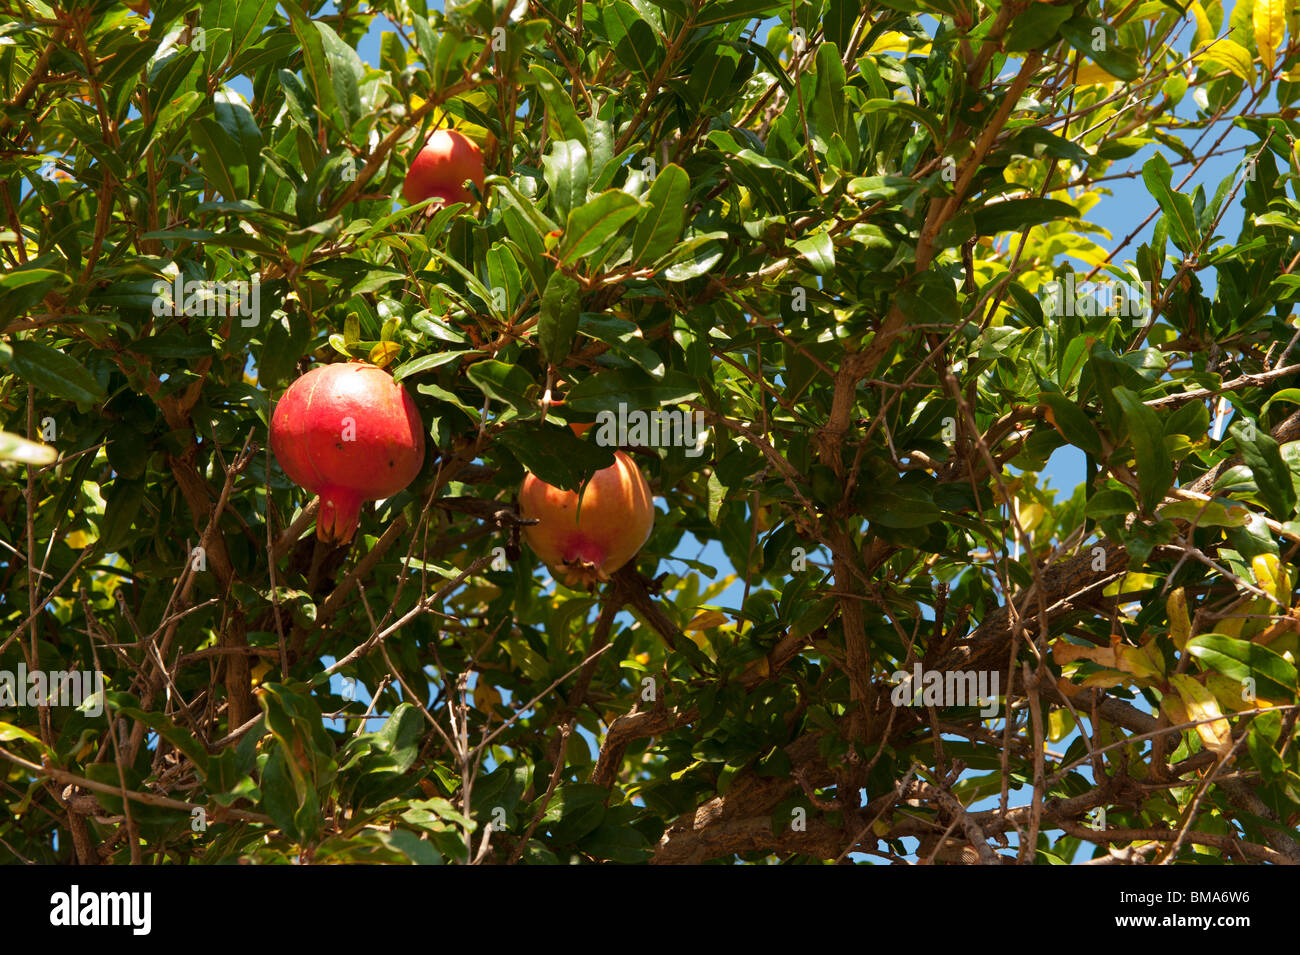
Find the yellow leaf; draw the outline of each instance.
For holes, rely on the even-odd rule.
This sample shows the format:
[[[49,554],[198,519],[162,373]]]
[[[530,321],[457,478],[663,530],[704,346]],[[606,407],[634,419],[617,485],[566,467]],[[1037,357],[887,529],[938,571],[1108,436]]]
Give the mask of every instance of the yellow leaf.
[[[1035,502],[1020,505],[1018,517],[1022,528],[1027,532],[1032,531],[1042,520],[1046,513],[1042,505]]]
[[[5,431],[0,431],[0,460],[9,460],[31,465],[44,465],[54,462],[58,456],[56,449],[47,445],[30,441],[18,435]]]
[[[501,694],[497,688],[484,682],[479,682],[472,691],[471,698],[474,708],[488,717],[489,723],[502,721],[503,717],[496,711],[496,707],[503,704],[503,700]]]
[[[1236,639],[1241,639],[1246,625],[1253,622],[1250,618],[1254,615],[1271,613],[1269,602],[1262,598],[1248,597],[1236,602],[1227,609],[1224,616],[1215,623],[1215,631]]]
[[[1113,650],[1108,647],[1088,647],[1071,644],[1058,640],[1052,644],[1052,654],[1055,661],[1062,664],[1080,659],[1085,659],[1105,665],[1113,665],[1115,660]]]
[[[895,50],[906,50],[908,45],[908,38],[900,32],[894,31],[885,31],[872,45],[869,52],[881,52]]]
[[[1160,580],[1155,575],[1132,572],[1126,574],[1118,581],[1107,586],[1102,593],[1106,596],[1113,596],[1152,589]]]
[[[1193,49],[1199,49],[1209,43],[1214,35],[1214,29],[1202,4],[1197,0],[1193,0],[1191,8],[1196,24],[1193,42]]]
[[[724,613],[714,610],[709,610],[698,614],[685,628],[686,632],[701,631],[726,624],[729,618]]]
[[[90,543],[91,539],[90,535],[85,531],[79,530],[66,535],[65,542],[71,549],[83,549]]]
[[[1084,647],[1057,641],[1052,646],[1053,657],[1059,664],[1081,659],[1085,659],[1105,667],[1122,671],[1140,679],[1155,679],[1163,676],[1164,662],[1159,652],[1152,643],[1142,647],[1133,647],[1113,640],[1110,647]],[[1095,674],[1084,681],[1083,685],[1101,685],[1095,678],[1101,674]]]
[[[1048,722],[1048,732],[1047,737],[1050,742],[1058,742],[1071,732],[1076,724],[1072,715],[1064,709],[1055,709],[1050,712]]]
[[[21,728],[8,723],[0,722],[0,742],[6,742],[11,740],[18,739],[34,743],[44,748],[40,740],[32,734]]]
[[[1114,76],[1095,63],[1088,62],[1079,66],[1075,82],[1077,86],[1098,85],[1107,85],[1123,81],[1119,78]]]
[[[1225,708],[1234,712],[1276,706],[1280,704],[1257,697],[1243,699],[1243,688],[1242,681],[1217,672],[1209,672],[1206,677],[1206,686],[1215,697]]]
[[[634,659],[639,663],[643,665],[648,665],[651,659],[649,654],[644,652],[635,655]]]
[[[1173,591],[1169,596],[1166,603],[1167,613],[1170,625],[1170,634],[1175,646],[1179,651],[1183,650],[1191,632],[1191,624],[1188,614],[1184,588],[1180,587]]]
[[[1196,62],[1209,61],[1222,66],[1241,78],[1253,88],[1255,84],[1256,75],[1252,56],[1243,46],[1229,39],[1217,39],[1205,50],[1193,57]]]
[[[1275,64],[1277,51],[1283,46],[1285,29],[1284,0],[1253,0],[1252,12],[1256,45],[1265,69],[1271,72]]]
[[[705,763],[701,760],[697,760],[688,766],[676,772],[669,774],[674,781],[680,780],[693,770]]]
[[[913,46],[908,45],[913,42],[908,36],[896,31],[886,31],[874,42],[869,52],[873,53],[890,52],[902,52],[917,56],[929,56],[930,48],[930,43],[918,43]]]
[[[385,367],[395,359],[401,350],[400,344],[393,342],[379,342],[372,349],[369,355],[369,362],[380,367]]]
[[[1231,726],[1222,716],[1222,711],[1217,700],[1211,691],[1187,674],[1174,674],[1169,677],[1169,681],[1183,701],[1189,721],[1213,720],[1198,723],[1196,729],[1205,747],[1220,756],[1226,755],[1232,749]]]
[[[1096,687],[1101,688],[1108,688],[1120,685],[1126,685],[1132,682],[1132,676],[1117,670],[1107,669],[1093,672],[1076,686],[1084,688]]]
[[[1172,725],[1180,725],[1189,721],[1186,709],[1176,693],[1170,693],[1164,695],[1161,701],[1161,710],[1168,721]]]
[[[1289,605],[1289,583],[1285,569],[1281,567],[1277,555],[1271,554],[1258,554],[1252,560],[1252,568],[1259,588],[1273,595],[1284,605]]]

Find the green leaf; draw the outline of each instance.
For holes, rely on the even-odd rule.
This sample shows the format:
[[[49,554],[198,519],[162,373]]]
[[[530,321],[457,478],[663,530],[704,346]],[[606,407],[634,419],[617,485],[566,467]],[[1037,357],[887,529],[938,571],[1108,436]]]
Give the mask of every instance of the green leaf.
[[[579,842],[580,849],[596,858],[618,863],[632,864],[649,861],[652,853],[648,840],[641,832],[632,826],[624,824],[612,825],[605,822]]]
[[[613,351],[624,356],[656,378],[662,377],[665,368],[663,358],[646,343],[637,326],[631,322],[606,314],[584,313],[579,318],[579,332],[610,345]]]
[[[631,409],[647,410],[671,403],[684,401],[700,396],[700,386],[697,380],[681,372],[670,371],[659,381],[637,368],[621,368],[598,373],[583,380],[570,389],[566,400],[568,406],[580,412],[618,411],[620,403]]]
[[[375,737],[375,748],[380,752],[387,754],[394,762],[394,768],[399,773],[405,773],[414,763],[418,755],[424,727],[423,716],[415,706],[407,702],[401,702],[393,711]]]
[[[315,20],[315,25],[320,33],[322,49],[327,65],[343,131],[346,135],[362,116],[362,107],[358,87],[360,81],[364,78],[365,68],[356,51],[341,40],[331,27],[322,20]]]
[[[842,51],[851,38],[854,24],[860,11],[858,3],[854,0],[829,0],[823,20],[823,29],[826,40]]]
[[[546,106],[548,128],[555,141],[574,141],[581,146],[585,157],[588,143],[588,134],[586,128],[578,116],[571,97],[556,76],[540,63],[533,63],[528,67],[535,84]]]
[[[897,484],[891,487],[870,492],[866,496],[867,503],[863,510],[863,515],[870,523],[897,528],[921,527],[936,522],[943,516],[926,489],[916,485]]]
[[[705,5],[694,18],[693,25],[698,28],[716,23],[722,23],[740,20],[749,20],[756,17],[761,19],[782,9],[784,4],[770,0],[716,0]]]
[[[412,20],[416,36],[418,53],[425,64],[431,69],[437,60],[437,55],[440,45],[438,36],[434,33],[426,16],[414,12]]]
[[[1073,16],[1073,5],[1055,6],[1045,3],[1036,3],[1014,17],[1003,42],[1003,49],[1008,52],[1020,52],[1043,48],[1054,42],[1063,24]]]
[[[730,89],[739,65],[740,52],[730,46],[715,45],[710,48],[706,47],[695,59],[690,77],[686,85],[688,95],[694,103],[704,107],[721,99]]]
[[[463,353],[452,351],[437,354],[420,356],[397,367],[393,372],[393,376],[396,381],[400,381],[411,375],[442,366],[462,357]]]
[[[550,189],[551,205],[556,216],[562,220],[566,219],[571,210],[583,204],[586,199],[589,170],[588,154],[582,143],[576,140],[562,140],[553,142],[550,150],[542,158],[546,181]]]
[[[386,846],[399,852],[414,865],[441,865],[443,861],[441,854],[428,842],[408,830],[395,829],[391,831],[382,831],[375,833],[377,839]]]
[[[289,14],[291,28],[299,42],[304,64],[304,77],[314,99],[316,106],[324,116],[333,116],[337,109],[332,81],[320,31],[315,21],[309,19],[300,6],[290,0],[282,0],[281,5]]]
[[[1281,454],[1277,442],[1261,428],[1238,421],[1233,424],[1230,431],[1242,453],[1246,465],[1252,471],[1260,499],[1272,516],[1283,521],[1291,519],[1296,509],[1297,497],[1288,467]],[[1249,440],[1244,436],[1253,432],[1253,439]]]
[[[1253,223],[1257,226],[1264,226],[1277,227],[1293,233],[1300,233],[1300,223],[1290,216],[1282,213],[1271,212],[1258,215],[1253,218]],[[1295,276],[1285,276],[1279,278],[1290,279],[1300,278]],[[1288,282],[1282,284],[1292,284]]]
[[[106,552],[113,552],[128,541],[134,523],[144,501],[145,491],[144,481],[130,481],[118,476],[114,481],[107,495],[104,515],[99,527],[99,546]]]
[[[1061,25],[1060,33],[1078,52],[1087,57],[1111,75],[1127,82],[1135,80],[1139,77],[1139,67],[1136,56],[1120,48],[1117,32],[1107,23],[1087,16],[1076,16]]]
[[[1063,218],[1077,218],[1080,212],[1074,206],[1059,200],[1035,198],[1024,198],[992,203],[973,212],[975,235],[991,235],[1007,231],[1018,231],[1026,227]]]
[[[470,365],[466,375],[487,396],[511,406],[522,413],[527,413],[533,410],[535,402],[527,393],[537,385],[523,368],[495,360],[487,360]]]
[[[1016,129],[1003,147],[1013,155],[1022,155],[1034,157],[1037,147],[1041,147],[1046,155],[1057,157],[1075,163],[1086,164],[1092,158],[1088,151],[1075,142],[1036,126],[1025,126]]]
[[[1089,416],[1077,405],[1060,392],[1041,392],[1040,401],[1050,407],[1057,428],[1071,444],[1098,458],[1103,457],[1103,450],[1100,438]]]
[[[12,355],[9,361],[10,370],[21,377],[38,390],[53,396],[69,399],[80,405],[90,405],[103,401],[106,396],[104,388],[79,361],[66,353],[31,341],[12,341]]]
[[[418,385],[416,389],[418,393],[427,395],[437,400],[451,405],[457,408],[468,416],[477,424],[480,420],[481,415],[479,410],[466,404],[458,395],[433,383]]]
[[[219,131],[214,139],[212,131],[216,126],[210,122],[201,121],[189,127],[190,138],[199,156],[199,166],[205,178],[217,193],[230,200],[240,199],[244,194],[237,185],[228,164],[223,148],[217,144],[224,143],[224,135]]]
[[[663,271],[663,277],[672,282],[683,282],[710,272],[722,257],[725,251],[719,240],[728,238],[727,233],[716,232],[695,236],[678,244],[672,255],[673,263]]]
[[[1260,413],[1260,418],[1263,419],[1269,408],[1274,402],[1283,401],[1292,404],[1300,404],[1300,388],[1286,388],[1279,391],[1270,396],[1261,408]]]
[[[0,722],[0,742],[8,742],[12,740],[20,740],[34,744],[38,749],[47,754],[51,752],[47,746],[37,737],[22,728],[6,722]],[[19,689],[15,687],[15,693]]]
[[[642,208],[641,203],[634,197],[619,189],[612,189],[604,192],[569,213],[563,237],[557,253],[562,264],[571,264],[592,253],[618,233],[622,226],[637,216]]]
[[[645,208],[640,216],[632,240],[632,261],[647,264],[654,263],[671,250],[680,237],[686,220],[690,186],[689,178],[683,169],[675,164],[669,164],[656,175],[645,200]]]
[[[1172,168],[1162,154],[1157,153],[1144,164],[1142,173],[1144,182],[1164,214],[1170,238],[1179,249],[1186,253],[1191,252],[1197,245],[1196,239],[1197,231],[1194,212],[1189,198],[1173,190],[1171,185]]]
[[[1158,414],[1144,404],[1138,396],[1128,389],[1121,386],[1114,389],[1114,396],[1123,411],[1130,438],[1135,450],[1137,473],[1143,511],[1151,514],[1173,484],[1173,465],[1165,451],[1163,427]]]
[[[1238,681],[1253,679],[1257,695],[1273,702],[1288,702],[1296,699],[1297,671],[1294,665],[1266,646],[1216,633],[1197,635],[1186,643],[1186,649],[1204,665]]]
[[[619,62],[648,80],[653,77],[664,54],[663,45],[652,28],[629,3],[617,0],[616,2],[603,4],[600,8],[602,26]]]
[[[542,820],[542,825],[548,829],[554,842],[561,845],[573,843],[595,830],[605,817],[605,801],[609,795],[609,790],[594,784],[571,784],[557,789]]]
[[[871,176],[851,179],[848,185],[849,194],[863,201],[875,201],[905,197],[915,192],[920,186],[916,181],[908,177],[898,176]]]
[[[510,451],[525,468],[546,483],[562,489],[577,491],[592,474],[613,464],[613,451],[578,437],[567,427],[529,423],[500,432],[496,440]]]
[[[932,112],[905,102],[889,99],[878,98],[865,101],[861,106],[857,107],[857,112],[864,113],[883,111],[899,114],[908,121],[920,123],[930,132],[936,142],[942,142],[944,138],[945,122]]]
[[[1275,711],[1258,714],[1252,721],[1247,741],[1247,747],[1252,758],[1266,780],[1275,778],[1285,773],[1285,765],[1278,754],[1277,746],[1281,733],[1282,713]]]
[[[43,282],[53,280],[67,281],[67,276],[63,273],[56,270],[41,268],[21,268],[0,274],[0,289],[8,291]]]
[[[1106,488],[1097,492],[1088,500],[1085,510],[1087,517],[1098,520],[1114,516],[1126,517],[1136,511],[1136,503],[1130,492],[1123,488]]]
[[[580,311],[580,284],[574,279],[558,270],[551,273],[541,300],[537,332],[539,346],[545,359],[552,364],[560,364],[569,355],[577,330]]]
[[[809,264],[818,275],[828,275],[835,269],[835,256],[833,243],[828,233],[819,230],[806,238],[794,241],[791,244]]]

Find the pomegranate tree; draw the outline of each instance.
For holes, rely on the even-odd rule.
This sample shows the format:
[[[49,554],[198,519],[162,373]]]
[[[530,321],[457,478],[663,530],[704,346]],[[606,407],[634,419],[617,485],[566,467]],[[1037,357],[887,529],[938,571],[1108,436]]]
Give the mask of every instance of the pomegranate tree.
[[[531,473],[525,477],[518,500],[522,517],[539,521],[523,528],[525,539],[543,562],[570,587],[590,586],[603,581],[633,558],[648,538],[655,520],[651,490],[634,462],[623,451],[615,451],[614,464],[596,473],[580,494],[547,484]]]
[[[424,460],[424,426],[411,396],[386,371],[374,365],[354,362],[318,366],[293,382],[277,404],[270,425],[270,443],[276,459],[290,480],[321,497],[316,530],[321,542],[345,544],[354,536],[363,501],[388,498],[406,488],[419,472]]]

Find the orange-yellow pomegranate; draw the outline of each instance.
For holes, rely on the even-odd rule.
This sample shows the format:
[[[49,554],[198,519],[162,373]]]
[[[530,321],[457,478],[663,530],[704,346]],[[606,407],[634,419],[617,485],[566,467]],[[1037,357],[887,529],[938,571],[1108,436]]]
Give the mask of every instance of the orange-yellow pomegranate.
[[[615,451],[615,464],[596,473],[581,494],[556,488],[530,474],[525,477],[519,496],[520,514],[539,523],[522,527],[524,536],[536,554],[568,586],[589,588],[607,579],[632,559],[648,539],[655,520],[651,490],[634,462],[623,451]]]

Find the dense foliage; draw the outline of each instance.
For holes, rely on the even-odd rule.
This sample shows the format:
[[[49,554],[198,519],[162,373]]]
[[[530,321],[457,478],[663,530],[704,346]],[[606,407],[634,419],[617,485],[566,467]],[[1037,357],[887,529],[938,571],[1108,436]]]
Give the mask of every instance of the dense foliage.
[[[6,471],[0,489],[0,672],[101,671],[104,692],[73,705],[0,697],[0,860],[137,862],[1000,861],[1300,861],[1300,747],[1296,747],[1300,356],[1293,310],[1300,293],[1300,23],[1280,0],[1162,2],[983,0],[469,0],[438,11],[417,0],[302,8],[290,0],[4,1],[0,40],[0,410]],[[312,533],[316,503],[277,467],[266,437],[273,402],[314,364],[351,358],[386,365],[413,395],[429,433],[423,470],[407,491],[364,509],[355,541],[329,548]],[[515,497],[526,472],[574,490],[612,459],[612,447],[564,425],[617,411],[699,413],[704,444],[635,432],[620,437],[658,498],[656,526],[636,560],[590,591],[563,586],[522,543]],[[452,125],[481,145],[488,174],[479,202],[408,206],[401,198],[406,167],[431,130]],[[1151,197],[1122,240],[1089,223],[1111,177],[1142,181]],[[990,680],[996,702],[902,697],[899,670]],[[1232,127],[1252,137],[1216,189],[1188,188]],[[1040,479],[1049,457],[1067,445],[1086,457],[1086,481],[1059,496]],[[1136,315],[1096,305],[1084,282],[1149,292]],[[357,54],[380,23],[377,63]]]

